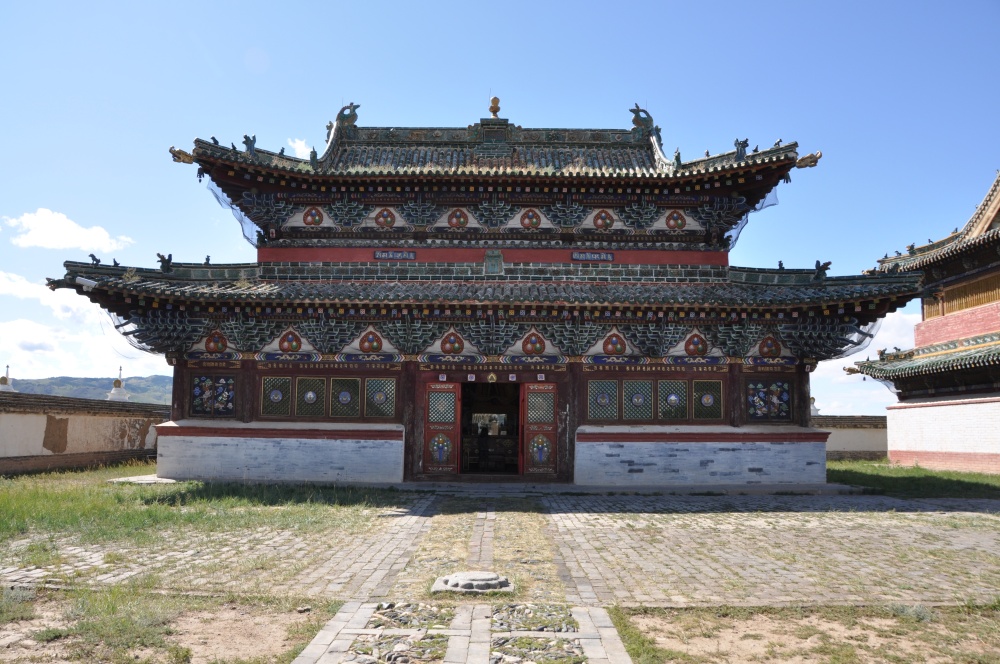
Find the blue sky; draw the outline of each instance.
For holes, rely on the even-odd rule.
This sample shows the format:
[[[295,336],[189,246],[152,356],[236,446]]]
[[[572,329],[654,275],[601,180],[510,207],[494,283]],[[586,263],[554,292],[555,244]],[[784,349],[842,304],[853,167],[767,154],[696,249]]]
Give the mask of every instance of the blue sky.
[[[755,215],[730,256],[734,265],[808,267],[818,259],[832,261],[831,275],[859,273],[885,253],[945,236],[968,219],[1000,168],[1000,133],[997,129],[1000,2],[969,0],[957,3],[895,2],[677,2],[333,3],[2,3],[0,9],[6,55],[0,62],[4,158],[0,163],[0,367],[10,363],[12,379],[73,375],[112,376],[122,364],[125,376],[170,373],[163,359],[131,350],[87,299],[43,288],[45,277],[61,277],[63,260],[86,260],[89,253],[127,265],[155,267],[157,252],[172,253],[177,261],[248,262],[256,257],[233,219],[195,179],[195,168],[172,163],[168,147],[189,149],[195,136],[239,144],[243,133],[256,134],[261,149],[323,146],[326,124],[349,100],[359,104],[360,126],[465,126],[486,115],[489,95],[501,97],[501,116],[526,127],[630,128],[633,103],[646,107],[660,126],[668,155],[677,146],[685,159],[730,150],[736,137],[767,147],[779,138],[800,143],[800,153],[823,151],[818,168],[793,171],[793,183],[778,187],[779,205]],[[880,385],[841,375],[851,359],[823,364],[814,375],[813,392],[823,413],[878,413],[895,398]],[[920,317],[913,305],[887,320],[873,347],[912,345],[912,326]]]

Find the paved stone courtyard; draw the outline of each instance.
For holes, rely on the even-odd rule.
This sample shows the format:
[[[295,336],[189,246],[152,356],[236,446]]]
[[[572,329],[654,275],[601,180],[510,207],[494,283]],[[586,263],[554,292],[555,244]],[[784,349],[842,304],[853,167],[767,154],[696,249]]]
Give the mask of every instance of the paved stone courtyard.
[[[259,592],[341,599],[347,603],[304,654],[301,662],[351,661],[344,643],[372,632],[366,623],[378,601],[418,599],[429,602],[432,577],[460,570],[486,569],[510,576],[522,592],[520,601],[549,601],[568,605],[579,624],[578,639],[590,663],[629,661],[602,608],[613,604],[659,606],[867,604],[925,604],[988,601],[1000,596],[1000,501],[943,499],[909,500],[863,495],[752,495],[748,496],[578,495],[562,492],[520,494],[516,488],[471,487],[457,490],[403,494],[399,505],[380,509],[362,534],[349,537],[317,530],[304,533],[257,530],[224,539],[195,536],[173,540],[150,557],[127,551],[109,558],[108,551],[76,545],[62,547],[59,566],[0,569],[4,583],[114,583],[151,571],[166,589]],[[489,641],[507,633],[490,629],[487,604],[467,604],[441,634],[448,637],[447,662],[489,662]]]

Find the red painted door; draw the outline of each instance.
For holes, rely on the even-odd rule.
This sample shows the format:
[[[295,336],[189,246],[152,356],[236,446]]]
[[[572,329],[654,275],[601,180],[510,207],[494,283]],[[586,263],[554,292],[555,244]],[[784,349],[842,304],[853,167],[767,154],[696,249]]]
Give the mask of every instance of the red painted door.
[[[557,422],[558,398],[557,385],[549,383],[527,383],[522,385],[520,415],[521,413],[521,473],[526,474],[554,474],[556,469],[558,431]]]
[[[461,438],[461,383],[429,383],[426,387],[423,468],[425,473],[458,473],[459,446]]]

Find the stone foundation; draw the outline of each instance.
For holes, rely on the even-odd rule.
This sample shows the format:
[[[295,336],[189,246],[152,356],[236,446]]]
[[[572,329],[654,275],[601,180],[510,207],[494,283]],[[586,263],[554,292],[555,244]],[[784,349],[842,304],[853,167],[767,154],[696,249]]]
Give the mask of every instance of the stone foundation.
[[[640,486],[826,483],[826,432],[798,427],[656,427],[584,426],[577,431],[575,456],[574,483],[583,486],[593,485]]]
[[[157,461],[157,476],[177,480],[227,481],[272,483],[277,482],[305,482],[329,484],[354,483],[368,484],[401,482],[403,478],[404,437],[402,425],[260,424],[218,423],[188,420],[166,423],[157,427],[159,438]]]

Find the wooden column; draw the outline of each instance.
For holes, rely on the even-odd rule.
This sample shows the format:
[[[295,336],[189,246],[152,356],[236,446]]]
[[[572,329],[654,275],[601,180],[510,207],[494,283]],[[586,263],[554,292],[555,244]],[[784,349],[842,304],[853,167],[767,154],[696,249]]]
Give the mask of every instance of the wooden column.
[[[404,481],[412,481],[418,470],[423,447],[423,415],[418,409],[418,404],[424,394],[423,383],[418,384],[419,368],[417,363],[413,361],[404,361],[400,377],[398,402],[401,410],[401,422],[404,428]]]
[[[258,370],[256,361],[241,361],[241,367],[238,372],[239,379],[238,384],[238,405],[240,411],[236,418],[245,423],[255,420],[260,410],[260,405],[258,401],[260,397],[260,391],[258,387]]]
[[[727,411],[728,418],[730,426],[739,427],[743,425],[745,420],[744,395],[744,389],[743,385],[744,379],[743,367],[742,363],[733,363],[729,365],[728,379],[725,388]]]
[[[806,370],[806,365],[801,363],[796,366],[795,385],[793,398],[794,402],[793,406],[795,411],[793,415],[793,421],[797,422],[803,427],[810,427],[810,401],[809,374]]]
[[[189,380],[185,361],[179,359],[174,366],[171,399],[171,420],[176,421],[182,419],[186,416],[187,404],[185,386]]]

